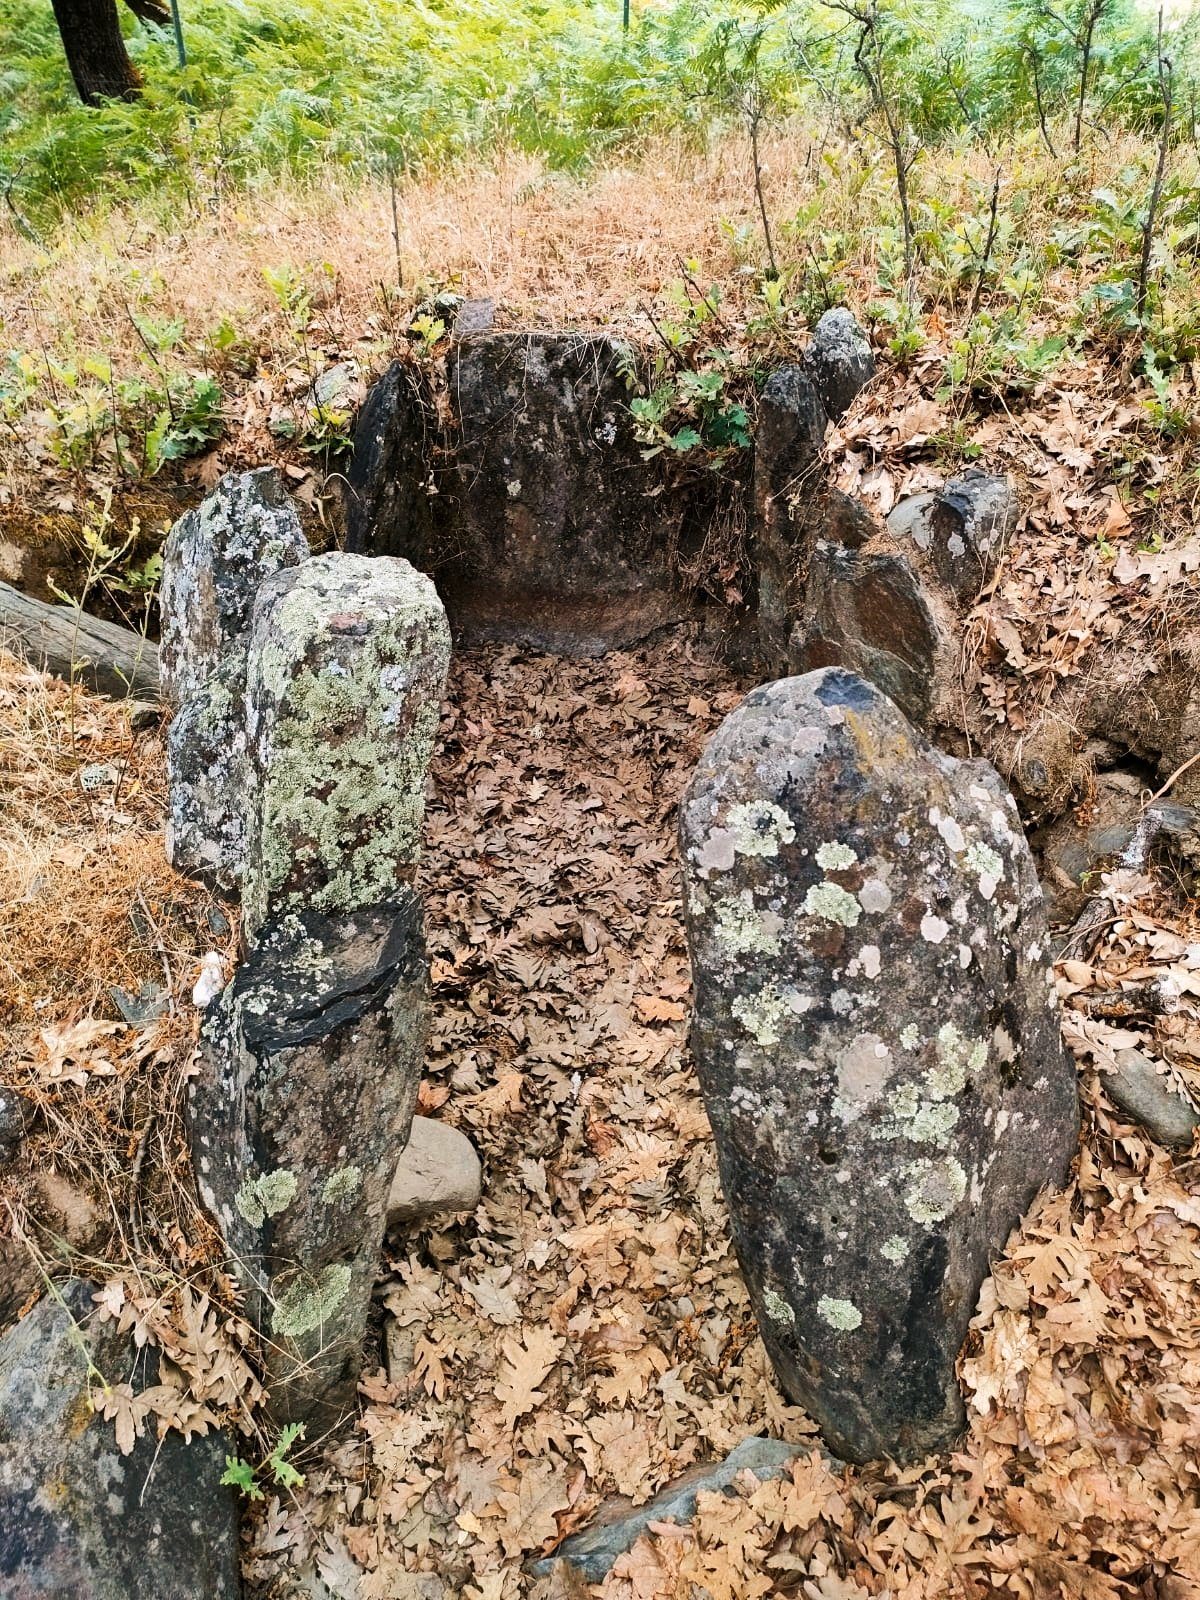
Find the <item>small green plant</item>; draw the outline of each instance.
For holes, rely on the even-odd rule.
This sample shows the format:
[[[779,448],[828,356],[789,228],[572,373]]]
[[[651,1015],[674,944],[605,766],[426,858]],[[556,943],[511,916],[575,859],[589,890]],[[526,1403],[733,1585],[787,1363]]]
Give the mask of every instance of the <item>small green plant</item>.
[[[751,443],[749,410],[731,390],[733,378],[731,359],[725,351],[713,350],[706,353],[712,364],[698,369],[672,366],[664,358],[655,362],[655,383],[649,394],[631,399],[629,408],[634,421],[635,436],[642,445],[642,459],[649,460],[667,450],[678,452],[708,451],[717,465],[731,450],[747,448]]]
[[[305,1427],[301,1422],[284,1425],[273,1448],[256,1466],[242,1457],[227,1454],[224,1472],[220,1480],[222,1485],[234,1487],[252,1501],[264,1499],[263,1481],[274,1488],[293,1489],[303,1485],[306,1479],[287,1458],[292,1446],[304,1437]]]

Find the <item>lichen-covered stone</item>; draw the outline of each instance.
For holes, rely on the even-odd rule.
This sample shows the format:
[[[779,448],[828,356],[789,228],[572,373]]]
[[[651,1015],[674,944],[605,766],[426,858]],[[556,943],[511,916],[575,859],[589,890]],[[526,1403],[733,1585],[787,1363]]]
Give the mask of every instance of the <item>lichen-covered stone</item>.
[[[186,1440],[175,1431],[157,1440],[152,1421],[127,1455],[119,1453],[113,1426],[92,1408],[105,1386],[130,1383],[137,1394],[157,1380],[156,1357],[93,1315],[93,1286],[75,1279],[44,1300],[0,1341],[0,1592],[9,1600],[61,1597],[65,1600],[233,1600],[241,1593],[235,1509],[231,1490],[220,1485],[227,1443],[216,1431]]]
[[[851,312],[842,306],[826,311],[819,320],[804,357],[827,415],[835,422],[842,417],[863,387],[875,376],[875,360],[869,341]]]
[[[310,554],[299,520],[278,472],[273,467],[225,476],[201,504],[174,524],[164,547],[161,591],[162,639],[160,649],[161,693],[166,702],[178,706],[204,685],[234,644],[245,639],[258,586],[268,574],[304,560]]]
[[[206,1013],[189,1104],[191,1148],[200,1189],[245,1283],[249,1313],[265,1337],[274,1406],[284,1416],[329,1423],[353,1398],[369,1297],[378,1263],[396,1157],[408,1138],[423,1058],[426,977],[419,906],[412,887],[420,844],[427,770],[450,652],[446,617],[431,582],[399,559],[326,554],[266,578],[256,599],[246,671],[248,728],[244,911],[248,956]]]
[[[297,515],[274,468],[226,476],[200,506],[177,521],[165,545],[162,593],[162,693],[176,709],[167,740],[168,801],[166,835],[167,857],[177,869],[232,891],[240,883],[244,868],[246,807],[248,788],[245,687],[248,638],[255,596],[264,577],[305,560],[309,552]]]
[[[987,763],[955,761],[928,746],[880,689],[835,668],[771,684],[750,694],[711,739],[682,804],[680,841],[695,989],[694,1046],[738,1251],[769,1351],[786,1391],[814,1415],[835,1453],[860,1461],[884,1455],[912,1459],[951,1440],[963,1421],[954,1363],[990,1262],[1042,1184],[1063,1182],[1075,1148],[1078,1124],[1074,1071],[1062,1045],[1040,892],[1012,799]]]
[[[387,901],[413,877],[419,852],[427,771],[451,648],[445,613],[431,581],[402,560],[330,553],[273,575],[262,584],[255,607],[247,672],[250,791],[244,907],[248,935],[292,912],[313,910],[333,916]]]
[[[272,1405],[282,1417],[335,1421],[353,1400],[371,1288],[377,1272],[397,1153],[407,1141],[423,1063],[427,988],[419,903],[411,890],[402,888],[387,902],[330,918],[312,909],[288,914],[267,931],[204,1016],[197,1072],[188,1089],[191,1151],[202,1199],[216,1220],[247,1292],[247,1311],[266,1337]]]

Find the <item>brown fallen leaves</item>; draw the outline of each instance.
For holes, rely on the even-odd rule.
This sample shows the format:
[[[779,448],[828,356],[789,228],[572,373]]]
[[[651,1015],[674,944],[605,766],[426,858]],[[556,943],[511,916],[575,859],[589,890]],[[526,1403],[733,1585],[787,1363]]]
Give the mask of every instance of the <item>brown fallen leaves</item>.
[[[486,1161],[484,1203],[471,1221],[399,1239],[381,1295],[392,1366],[365,1379],[360,1429],[319,1458],[294,1502],[267,1501],[249,1528],[247,1567],[254,1593],[286,1596],[305,1567],[345,1600],[581,1600],[579,1584],[528,1578],[523,1564],[589,1521],[607,1495],[644,1501],[665,1482],[759,1430],[811,1444],[812,1426],[775,1390],[731,1253],[708,1130],[684,1046],[688,983],[673,852],[674,804],[706,734],[739,697],[724,671],[673,646],[588,664],[473,653],[460,657],[439,753],[424,880],[434,978],[434,1032],[422,1106],[467,1128]],[[971,1427],[954,1456],[909,1469],[835,1470],[810,1449],[778,1483],[744,1477],[735,1496],[702,1496],[691,1526],[658,1525],[613,1567],[603,1600],[701,1600],[784,1593],[813,1599],[1151,1596],[1179,1600],[1200,1590],[1200,1168],[1171,1161],[1111,1111],[1091,1070],[1082,1078],[1089,1113],[1078,1181],[1033,1214],[988,1282],[962,1364]],[[173,1099],[138,1099],[168,1068],[177,1025],[116,1031],[110,1018],[66,1013],[53,966],[47,1006],[25,1012],[9,1058],[24,1083],[50,1081],[55,1139],[69,1165],[127,1179],[142,1144],[177,1192]],[[1059,969],[1072,1037],[1087,1061],[1129,1036],[1189,1088],[1200,1053],[1200,929],[1148,880],[1113,886],[1113,918],[1097,954]],[[197,1247],[167,1223],[178,1265],[160,1288],[127,1273],[111,1276],[101,1305],[160,1354],[159,1385],[136,1400],[123,1386],[99,1398],[124,1447],[142,1429],[210,1427],[212,1415],[244,1416],[258,1393],[235,1317],[179,1274]],[[60,831],[91,852],[95,825],[77,819],[66,773],[37,775],[47,817],[34,843],[46,860]],[[194,921],[159,923],[182,992],[197,951]],[[1152,985],[1173,1001],[1152,1016],[1103,1009]],[[145,851],[158,820],[147,810],[111,827]],[[162,968],[152,937],[138,977]],[[153,749],[135,758],[153,784]]]

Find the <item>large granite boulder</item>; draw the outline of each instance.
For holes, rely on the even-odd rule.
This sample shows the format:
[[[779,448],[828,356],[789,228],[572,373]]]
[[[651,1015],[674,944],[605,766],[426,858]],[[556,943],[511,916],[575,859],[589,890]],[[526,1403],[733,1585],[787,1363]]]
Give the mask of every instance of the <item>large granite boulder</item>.
[[[241,1593],[235,1508],[231,1491],[220,1484],[227,1442],[216,1432],[186,1440],[174,1431],[157,1440],[152,1422],[122,1455],[112,1425],[92,1409],[104,1386],[131,1385],[135,1396],[158,1381],[154,1357],[118,1332],[115,1323],[93,1319],[92,1286],[75,1279],[47,1297],[0,1341],[0,1593],[8,1600],[233,1600]]]
[[[693,1042],[738,1250],[769,1352],[787,1394],[810,1410],[836,1454],[858,1461],[885,1455],[909,1460],[949,1443],[963,1422],[954,1362],[990,1263],[1042,1184],[1064,1181],[1076,1146],[1078,1119],[1074,1070],[1062,1047],[1040,890],[1012,800],[990,765],[949,759],[928,745],[878,687],[832,668],[760,687],[727,718],[706,749],[682,805],[680,839],[695,990]]]
[[[275,469],[262,469],[224,477],[202,504],[175,523],[164,548],[161,612],[162,617],[161,674],[163,699],[175,709],[167,744],[168,800],[167,855],[177,869],[232,890],[239,883],[244,866],[247,763],[245,684],[249,630],[257,589],[266,576],[304,561],[310,552],[294,508]]]

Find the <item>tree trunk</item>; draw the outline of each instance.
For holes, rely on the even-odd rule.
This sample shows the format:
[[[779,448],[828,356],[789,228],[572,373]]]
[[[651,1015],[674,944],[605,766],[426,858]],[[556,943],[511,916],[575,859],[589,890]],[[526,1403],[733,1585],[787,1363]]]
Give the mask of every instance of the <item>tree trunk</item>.
[[[127,53],[118,18],[116,0],[51,0],[70,69],[81,100],[92,107],[104,99],[136,99],[140,91],[140,78]]]

